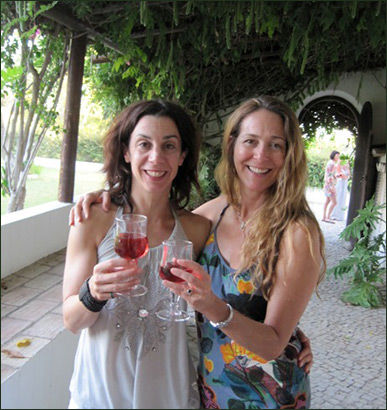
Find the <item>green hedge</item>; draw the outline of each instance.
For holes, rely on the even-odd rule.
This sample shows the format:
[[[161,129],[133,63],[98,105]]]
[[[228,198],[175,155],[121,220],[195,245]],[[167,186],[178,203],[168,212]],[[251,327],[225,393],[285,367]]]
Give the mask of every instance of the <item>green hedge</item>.
[[[308,157],[308,186],[315,188],[323,188],[324,184],[325,168],[327,163],[327,159],[315,155],[309,154]]]
[[[81,137],[78,142],[77,151],[77,161],[82,161],[99,163],[103,163],[103,151],[102,142],[98,140],[93,138],[89,138]],[[47,158],[51,158],[60,159],[61,155],[61,147],[62,143],[61,140],[62,136],[55,136],[53,137],[48,137],[44,139],[38,151],[38,156]]]

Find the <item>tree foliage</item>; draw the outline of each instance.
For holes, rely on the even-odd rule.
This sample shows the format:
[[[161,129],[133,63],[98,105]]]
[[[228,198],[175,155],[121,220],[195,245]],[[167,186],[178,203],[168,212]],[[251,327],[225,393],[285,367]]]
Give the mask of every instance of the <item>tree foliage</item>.
[[[26,191],[25,186],[28,173],[41,143],[48,129],[54,126],[57,114],[56,108],[66,67],[68,47],[68,40],[60,34],[60,26],[37,26],[36,20],[40,14],[49,8],[54,6],[56,1],[36,11],[34,2],[20,1],[16,2],[4,1],[2,5],[1,57],[2,63],[1,78],[1,91],[2,101],[6,99],[8,103],[6,123],[2,123],[1,144],[2,172],[2,194],[9,195],[8,212],[23,209]]]
[[[23,204],[25,181],[34,156],[48,128],[53,126],[56,114],[55,107],[61,87],[61,78],[65,71],[70,33],[65,20],[75,22],[77,34],[87,33],[89,37],[88,61],[85,67],[85,79],[93,89],[97,100],[103,104],[106,115],[112,116],[134,100],[158,97],[179,100],[192,114],[203,129],[210,119],[216,119],[218,124],[211,132],[217,136],[222,128],[222,114],[245,99],[262,93],[281,96],[296,108],[306,96],[323,89],[345,73],[385,68],[386,22],[386,6],[384,1],[239,1],[127,1],[63,0],[59,1],[2,1],[2,99],[10,89],[15,97],[11,119],[2,129],[2,189],[11,196],[10,209],[20,209]],[[64,18],[60,27],[50,13],[51,9]],[[104,59],[105,64],[92,64],[96,59]]]
[[[121,56],[100,42],[96,43],[93,51],[96,56],[107,56],[111,63],[91,67],[98,99],[105,102],[107,110],[119,110],[135,99],[158,96],[179,99],[194,115],[200,123],[204,124],[219,111],[228,109],[246,98],[259,94],[281,95],[296,108],[306,96],[323,89],[342,74],[385,67],[386,9],[384,1],[270,1],[167,1],[163,2],[137,1],[121,2],[65,1],[72,12],[95,28],[100,30],[123,50]]]

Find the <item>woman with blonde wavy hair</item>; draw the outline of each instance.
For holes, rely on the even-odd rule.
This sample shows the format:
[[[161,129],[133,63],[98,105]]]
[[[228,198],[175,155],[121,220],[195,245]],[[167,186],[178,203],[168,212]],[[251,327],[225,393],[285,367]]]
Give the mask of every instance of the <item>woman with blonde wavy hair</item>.
[[[209,219],[212,224],[211,234],[198,261],[177,260],[182,269],[173,268],[172,273],[184,279],[184,284],[162,281],[164,285],[186,300],[197,313],[198,343],[199,351],[198,382],[202,408],[309,408],[311,396],[308,376],[312,361],[311,349],[302,345],[309,340],[296,327],[312,295],[323,278],[325,270],[324,241],[320,228],[305,199],[307,168],[303,143],[296,116],[284,102],[272,97],[263,96],[247,100],[229,117],[224,133],[222,158],[216,171],[216,178],[221,190],[220,196],[202,205],[193,212]],[[92,193],[74,207],[72,218],[80,217],[90,203],[97,200],[99,193]],[[105,208],[110,207],[106,193],[104,198]]]
[[[200,357],[198,369],[199,390],[203,408],[309,408],[311,396],[308,373],[297,365],[297,356],[303,346],[297,332],[297,325],[312,295],[323,278],[325,270],[324,241],[318,224],[305,199],[307,167],[303,143],[296,116],[285,103],[275,98],[264,96],[245,101],[230,117],[225,127],[222,158],[215,173],[222,194],[193,211],[211,220],[212,232],[198,262],[178,260],[186,270],[177,269],[173,272],[187,282],[183,285],[164,283],[172,290],[183,297],[197,312]]]

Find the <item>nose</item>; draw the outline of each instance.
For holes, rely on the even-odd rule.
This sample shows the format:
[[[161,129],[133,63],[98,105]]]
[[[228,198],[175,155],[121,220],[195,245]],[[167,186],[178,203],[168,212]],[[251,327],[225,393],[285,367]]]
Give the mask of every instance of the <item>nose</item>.
[[[159,162],[162,157],[162,151],[160,147],[156,146],[153,146],[149,154],[149,160],[152,162]]]
[[[262,144],[258,144],[254,149],[254,157],[258,159],[264,159],[268,158],[269,154],[269,149],[265,144],[261,143]]]

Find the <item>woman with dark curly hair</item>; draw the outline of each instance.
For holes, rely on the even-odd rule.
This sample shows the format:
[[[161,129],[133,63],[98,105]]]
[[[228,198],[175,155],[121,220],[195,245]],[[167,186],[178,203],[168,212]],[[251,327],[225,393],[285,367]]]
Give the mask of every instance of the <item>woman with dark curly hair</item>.
[[[208,219],[183,210],[189,200],[192,185],[198,187],[197,166],[199,154],[199,138],[191,118],[179,105],[163,101],[143,101],[130,105],[115,120],[104,140],[106,184],[113,203],[108,212],[104,212],[99,204],[91,206],[89,218],[82,223],[71,227],[68,241],[63,288],[63,311],[65,327],[75,333],[81,332],[70,389],[71,395],[70,408],[110,408],[119,409],[142,408],[199,408],[195,371],[188,348],[185,325],[160,320],[155,314],[169,299],[169,292],[158,277],[158,265],[162,250],[162,241],[169,239],[187,239],[193,242],[195,255],[199,254],[209,233],[210,225]],[[147,216],[147,234],[150,248],[147,257],[138,260],[138,264],[115,255],[113,230],[115,218],[127,213],[135,213]],[[124,297],[120,296],[141,280],[148,289],[148,293],[138,297]]]

